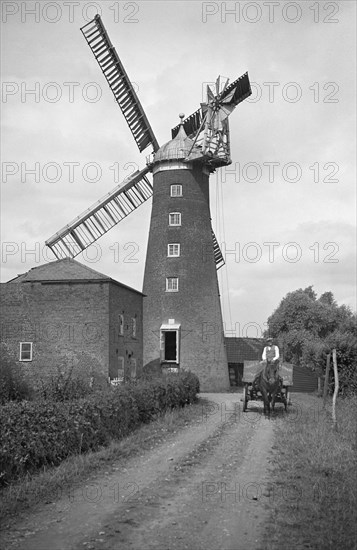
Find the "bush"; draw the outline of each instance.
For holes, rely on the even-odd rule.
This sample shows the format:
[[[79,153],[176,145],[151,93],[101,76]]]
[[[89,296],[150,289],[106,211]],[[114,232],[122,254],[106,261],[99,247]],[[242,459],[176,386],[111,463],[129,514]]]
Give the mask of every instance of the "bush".
[[[2,442],[0,450],[0,460],[1,480],[3,484],[27,472],[32,472],[45,466],[57,465],[64,459],[71,455],[97,449],[101,446],[108,444],[112,438],[120,438],[124,436],[139,423],[137,407],[125,387],[117,391],[98,393],[85,399],[62,402],[38,401],[7,404],[0,409],[0,421],[2,429]]]
[[[66,401],[78,399],[85,397],[93,393],[94,389],[90,383],[89,378],[86,379],[82,376],[73,373],[73,369],[62,372],[59,368],[57,375],[45,380],[40,380],[36,390],[36,398],[40,399],[56,401]]]
[[[21,374],[15,362],[11,360],[3,350],[1,350],[0,379],[0,404],[3,404],[9,401],[20,401],[24,399],[30,399],[32,396],[32,390]]]
[[[329,377],[329,391],[333,394],[334,388],[334,375],[332,361],[332,349],[336,348],[336,356],[339,378],[339,394],[343,396],[357,395],[357,339],[352,333],[346,332],[335,331],[324,340],[313,341],[305,343],[302,364],[309,367],[313,366],[319,375],[325,375],[326,360],[327,354],[331,353],[331,361]]]
[[[96,392],[84,398],[70,401],[54,401],[44,400],[18,403],[10,402],[0,408],[0,425],[2,436],[0,451],[0,482],[3,486],[29,472],[34,472],[42,467],[57,465],[68,456],[98,449],[102,446],[108,445],[112,439],[120,439],[128,434],[141,423],[150,421],[161,412],[174,407],[182,406],[195,400],[199,385],[197,377],[190,372],[164,376],[159,379],[139,381],[136,385],[125,385]]]

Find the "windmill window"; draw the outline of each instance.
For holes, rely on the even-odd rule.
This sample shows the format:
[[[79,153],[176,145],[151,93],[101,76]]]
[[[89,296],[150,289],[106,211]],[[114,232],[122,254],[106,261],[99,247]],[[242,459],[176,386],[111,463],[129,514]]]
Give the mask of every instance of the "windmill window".
[[[33,346],[32,342],[20,342],[20,361],[32,361],[32,346]]]
[[[169,292],[178,292],[178,278],[176,277],[169,277],[167,278],[166,279],[166,291]]]
[[[181,226],[181,213],[177,212],[173,212],[169,214],[169,225],[172,226]]]
[[[182,185],[176,184],[170,186],[170,196],[173,197],[181,197],[182,195]]]
[[[180,255],[180,244],[174,243],[176,244],[168,244],[168,257],[179,257]]]

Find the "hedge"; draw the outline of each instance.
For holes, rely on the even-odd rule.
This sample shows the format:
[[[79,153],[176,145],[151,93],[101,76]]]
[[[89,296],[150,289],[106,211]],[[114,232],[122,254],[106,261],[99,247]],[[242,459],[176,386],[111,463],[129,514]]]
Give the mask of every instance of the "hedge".
[[[183,406],[194,401],[199,390],[198,378],[188,371],[153,380],[140,381],[136,384],[121,386],[94,393],[86,398],[71,401],[55,402],[46,400],[34,401],[10,402],[0,408],[0,428],[1,432],[0,455],[0,484],[5,485],[28,473],[32,473],[43,467],[57,465],[71,455],[97,450],[101,447],[109,444],[112,439],[121,439],[142,423],[149,422],[160,413],[171,408]]]

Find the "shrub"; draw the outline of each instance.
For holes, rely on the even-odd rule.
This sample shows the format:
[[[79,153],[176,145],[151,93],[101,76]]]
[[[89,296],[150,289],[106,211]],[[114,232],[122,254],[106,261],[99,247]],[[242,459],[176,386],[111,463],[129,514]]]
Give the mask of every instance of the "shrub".
[[[36,398],[55,401],[68,401],[82,398],[93,393],[93,388],[88,379],[73,373],[73,369],[62,372],[59,368],[56,375],[44,380],[40,380],[36,389]]]
[[[191,373],[185,372],[164,377],[140,381],[135,385],[126,385],[95,392],[83,399],[58,401],[42,400],[29,402],[25,401],[18,403],[10,402],[0,408],[0,425],[2,436],[0,451],[0,483],[4,485],[29,472],[34,472],[40,468],[56,465],[71,455],[97,449],[108,444],[113,439],[119,439],[127,435],[141,423],[150,421],[159,413],[173,407],[182,406],[193,401],[196,397],[198,386],[198,378]]]
[[[7,404],[0,409],[0,422],[2,429],[2,443],[0,449],[0,466],[2,483],[14,479],[27,472],[32,472],[45,466],[57,465],[68,456],[96,449],[109,443],[112,438],[121,438],[138,424],[138,418],[137,407],[125,388],[120,388],[121,391],[98,393],[85,399],[62,402],[38,401]]]
[[[0,404],[3,404],[9,401],[20,401],[24,399],[28,399],[32,397],[32,390],[22,375],[16,363],[12,360],[11,360],[3,346],[1,346],[0,355]]]

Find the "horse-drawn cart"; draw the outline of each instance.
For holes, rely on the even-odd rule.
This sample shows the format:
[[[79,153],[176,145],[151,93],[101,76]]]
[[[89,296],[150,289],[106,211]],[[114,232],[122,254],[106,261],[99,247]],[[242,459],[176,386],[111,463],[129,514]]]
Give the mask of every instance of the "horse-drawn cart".
[[[248,403],[250,400],[255,401],[263,399],[262,393],[253,383],[258,373],[265,367],[263,363],[256,361],[244,361],[244,367],[242,380],[244,385],[243,392],[243,413],[247,410]],[[293,365],[288,363],[280,363],[278,373],[282,380],[282,382],[275,396],[274,402],[280,402],[284,404],[286,410],[287,406],[290,402],[290,388],[293,383]]]

